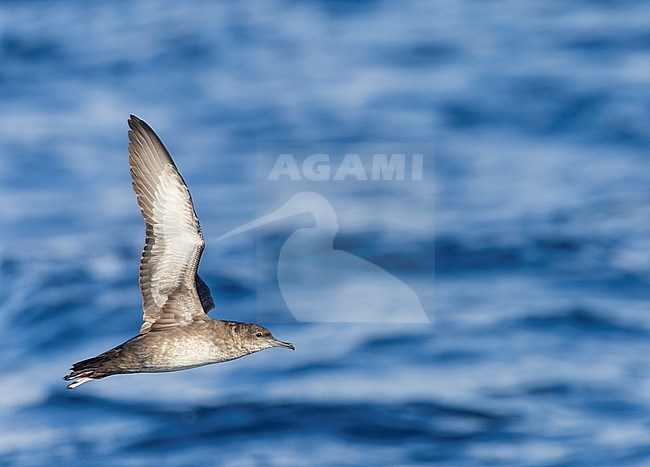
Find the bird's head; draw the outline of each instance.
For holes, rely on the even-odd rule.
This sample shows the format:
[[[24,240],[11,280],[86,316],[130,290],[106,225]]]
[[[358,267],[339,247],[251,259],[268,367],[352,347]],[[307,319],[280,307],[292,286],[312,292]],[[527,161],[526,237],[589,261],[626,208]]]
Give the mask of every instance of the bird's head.
[[[274,347],[285,347],[295,351],[295,348],[293,344],[276,339],[268,329],[259,325],[251,323],[236,323],[239,325],[234,328],[241,346],[251,353]]]

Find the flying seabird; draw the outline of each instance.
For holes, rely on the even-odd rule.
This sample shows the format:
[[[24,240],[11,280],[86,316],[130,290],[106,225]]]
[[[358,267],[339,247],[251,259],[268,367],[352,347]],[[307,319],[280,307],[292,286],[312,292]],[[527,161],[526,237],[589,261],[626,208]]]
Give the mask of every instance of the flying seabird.
[[[296,350],[291,343],[279,341],[264,327],[256,324],[212,319],[206,313],[215,307],[209,288],[196,272],[205,244],[189,190],[164,145],[147,123],[132,115],[129,120],[129,160],[133,185],[146,226],[146,240],[140,263],[139,278],[143,307],[143,322],[138,335],[120,345],[97,356],[74,364],[64,380],[74,380],[66,387],[72,389],[86,382],[118,374],[168,372],[228,361],[269,348],[280,346]]]

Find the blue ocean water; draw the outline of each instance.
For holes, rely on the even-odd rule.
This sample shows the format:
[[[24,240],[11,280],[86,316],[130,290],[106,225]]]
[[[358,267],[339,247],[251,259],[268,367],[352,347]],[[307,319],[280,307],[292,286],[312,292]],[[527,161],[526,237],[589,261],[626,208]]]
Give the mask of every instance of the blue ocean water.
[[[647,2],[306,1],[273,0],[262,2],[1,2],[0,13],[0,465],[514,465],[638,465],[650,463],[650,318],[647,311],[650,300],[650,39]],[[343,238],[359,255],[393,269],[412,282],[432,286],[434,324],[272,324],[274,335],[296,343],[296,353],[273,349],[234,362],[177,373],[112,377],[68,392],[61,378],[73,362],[96,354],[131,337],[141,325],[136,271],[144,234],[127,168],[126,119],[131,112],[150,122],[167,143],[191,189],[206,237],[213,239],[256,215],[255,184],[252,173],[257,143],[355,142],[393,141],[435,144],[435,234],[411,234],[408,245],[377,245],[374,229]],[[256,319],[254,243],[234,249],[209,241],[200,270],[216,296],[218,316],[237,320]],[[435,281],[424,266],[435,258]]]

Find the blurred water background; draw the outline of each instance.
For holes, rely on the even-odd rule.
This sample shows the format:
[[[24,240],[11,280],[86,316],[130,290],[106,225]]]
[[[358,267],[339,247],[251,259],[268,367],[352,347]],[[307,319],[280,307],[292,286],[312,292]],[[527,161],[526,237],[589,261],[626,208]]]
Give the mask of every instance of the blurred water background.
[[[650,35],[648,2],[546,1],[270,1],[250,2],[0,2],[0,464],[7,465],[470,465],[647,465],[650,461],[650,288]],[[167,143],[191,189],[207,240],[255,217],[255,182],[252,169],[257,143],[359,142],[394,141],[435,144],[436,235],[410,235],[408,244],[376,245],[371,229],[347,240],[359,254],[414,282],[434,282],[422,264],[436,258],[434,325],[273,324],[274,335],[297,344],[295,354],[273,349],[234,362],[177,373],[109,378],[68,392],[62,379],[71,363],[103,351],[134,335],[141,322],[137,271],[144,230],[130,185],[126,147],[126,119],[131,112],[150,122]],[[255,242],[230,245],[208,241],[200,272],[213,289],[220,317],[238,320],[256,319]],[[400,264],[390,264],[392,248],[399,252]]]

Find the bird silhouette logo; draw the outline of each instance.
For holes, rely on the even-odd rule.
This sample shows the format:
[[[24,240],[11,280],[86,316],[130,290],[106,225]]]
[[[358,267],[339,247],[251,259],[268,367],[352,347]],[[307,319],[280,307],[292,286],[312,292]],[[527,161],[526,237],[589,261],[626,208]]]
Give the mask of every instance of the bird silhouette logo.
[[[294,229],[281,247],[277,267],[277,277],[280,291],[290,313],[298,322],[419,323],[431,323],[418,296],[412,288],[380,266],[346,251],[334,248],[334,240],[339,230],[339,226],[336,212],[326,197],[319,193],[308,191],[303,191],[295,194],[278,209],[242,225],[219,237],[218,241],[285,219],[307,213],[313,217],[313,225]]]

